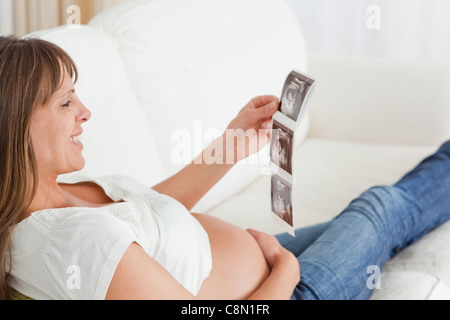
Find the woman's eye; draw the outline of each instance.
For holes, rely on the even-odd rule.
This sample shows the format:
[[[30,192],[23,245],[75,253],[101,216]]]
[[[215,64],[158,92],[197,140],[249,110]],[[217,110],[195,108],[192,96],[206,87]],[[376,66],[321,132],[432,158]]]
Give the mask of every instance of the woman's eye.
[[[72,101],[67,101],[66,103],[61,106],[65,107],[69,107],[71,102]]]

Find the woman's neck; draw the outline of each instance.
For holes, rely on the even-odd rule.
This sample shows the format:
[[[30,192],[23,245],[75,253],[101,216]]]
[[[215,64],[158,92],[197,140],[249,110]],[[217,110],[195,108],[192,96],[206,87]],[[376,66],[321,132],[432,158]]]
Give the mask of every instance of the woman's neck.
[[[51,178],[47,175],[39,175],[38,183],[35,196],[33,198],[24,218],[25,219],[33,213],[41,210],[68,207],[73,201],[73,197],[68,193],[61,188],[57,181],[57,176],[51,177]]]

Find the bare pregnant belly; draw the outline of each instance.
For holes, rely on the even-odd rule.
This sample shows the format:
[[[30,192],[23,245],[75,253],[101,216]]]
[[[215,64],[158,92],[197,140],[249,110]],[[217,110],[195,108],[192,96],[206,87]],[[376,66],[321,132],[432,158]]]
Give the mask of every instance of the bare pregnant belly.
[[[231,300],[246,299],[256,290],[267,277],[269,273],[269,269],[259,246],[253,237],[247,232],[242,229],[210,216],[193,214],[194,216],[202,225],[208,234],[210,239],[213,263],[212,271],[210,275],[203,284],[197,298],[211,300],[219,299]]]

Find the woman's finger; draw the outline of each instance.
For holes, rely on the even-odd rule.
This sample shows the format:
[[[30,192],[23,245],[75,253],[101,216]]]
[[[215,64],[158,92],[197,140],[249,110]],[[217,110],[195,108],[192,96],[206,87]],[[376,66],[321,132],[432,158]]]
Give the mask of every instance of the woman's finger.
[[[253,121],[259,121],[263,119],[271,118],[279,108],[279,104],[278,100],[272,100],[271,102],[266,105],[259,108],[256,108],[252,110],[248,113],[250,119],[248,120]]]
[[[256,97],[250,101],[249,105],[257,109],[261,107],[263,107],[269,104],[274,101],[278,101],[278,98],[275,96],[270,95],[266,95],[264,96],[260,96]]]

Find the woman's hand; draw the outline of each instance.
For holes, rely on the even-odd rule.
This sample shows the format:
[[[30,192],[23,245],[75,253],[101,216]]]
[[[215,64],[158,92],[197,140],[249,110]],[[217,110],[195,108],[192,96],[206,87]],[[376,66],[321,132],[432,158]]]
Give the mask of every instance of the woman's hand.
[[[282,247],[276,238],[264,233],[249,229],[247,232],[254,237],[260,247],[271,270],[271,273],[261,286],[249,299],[256,300],[277,299],[290,299],[295,288],[300,281],[300,267],[297,258],[290,252]]]
[[[225,136],[227,163],[231,162],[236,163],[260,151],[270,140],[272,117],[279,107],[279,101],[277,97],[273,96],[260,96],[253,99],[242,109],[238,115],[229,125],[226,131]]]
[[[265,257],[266,261],[272,270],[277,264],[291,264],[293,268],[292,272],[300,277],[300,271],[297,258],[289,251],[282,247],[276,238],[267,234],[250,229],[246,231],[251,234],[255,239],[259,245]],[[299,278],[297,282],[300,280]]]

